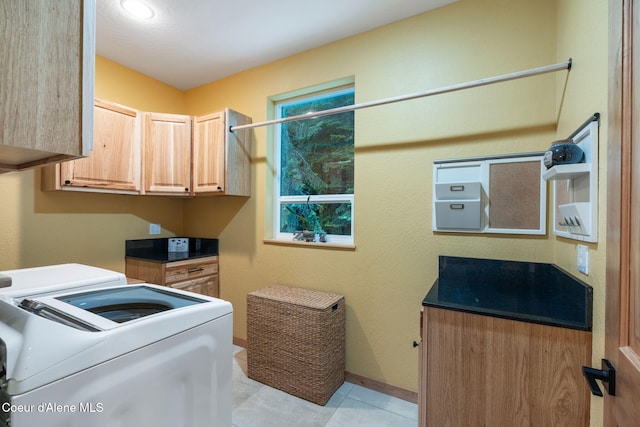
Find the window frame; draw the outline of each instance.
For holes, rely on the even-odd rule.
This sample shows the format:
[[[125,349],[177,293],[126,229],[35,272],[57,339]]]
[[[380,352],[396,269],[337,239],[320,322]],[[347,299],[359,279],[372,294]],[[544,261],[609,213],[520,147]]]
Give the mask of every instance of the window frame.
[[[280,196],[281,182],[281,141],[282,123],[273,126],[273,148],[274,154],[273,193],[272,197],[273,205],[272,218],[273,236],[274,240],[286,242],[294,242],[294,233],[280,232],[281,210],[281,204],[302,204],[307,202],[319,204],[338,203],[348,203],[351,208],[351,226],[350,235],[327,235],[327,243],[341,245],[350,246],[354,244],[354,216],[355,208],[354,204],[355,186],[354,181],[354,193],[318,195],[304,195]],[[298,91],[272,98],[273,117],[277,119],[283,118],[280,115],[281,106],[298,101],[311,101],[321,98],[327,94],[338,95],[351,92],[355,95],[355,83],[351,80],[337,82],[333,85],[323,85],[323,87],[313,87],[303,91]],[[355,124],[354,126],[354,170],[355,168]]]

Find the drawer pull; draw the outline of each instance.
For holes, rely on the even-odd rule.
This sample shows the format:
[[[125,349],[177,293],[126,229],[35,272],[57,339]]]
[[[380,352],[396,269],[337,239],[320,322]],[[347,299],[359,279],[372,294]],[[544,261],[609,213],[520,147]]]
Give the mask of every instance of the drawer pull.
[[[450,187],[450,191],[454,192],[455,191],[463,191],[465,190],[465,186],[463,185],[453,185],[451,186]]]
[[[189,274],[193,273],[200,272],[204,271],[204,268],[189,268],[188,271]]]
[[[464,208],[464,204],[450,204],[450,209],[455,210],[463,210]]]

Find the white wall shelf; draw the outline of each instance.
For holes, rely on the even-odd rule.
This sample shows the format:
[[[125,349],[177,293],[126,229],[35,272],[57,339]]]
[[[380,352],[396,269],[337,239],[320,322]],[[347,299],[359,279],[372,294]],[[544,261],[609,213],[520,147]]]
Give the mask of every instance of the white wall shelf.
[[[573,179],[583,175],[591,172],[591,163],[577,163],[579,164],[556,165],[546,171],[543,175],[543,179],[549,181],[554,180]]]
[[[547,170],[543,175],[543,180],[552,181],[553,189],[552,217],[554,234],[561,237],[588,242],[598,242],[598,137],[599,115],[597,112],[569,137],[582,149],[585,155],[585,163],[562,165],[557,165]]]

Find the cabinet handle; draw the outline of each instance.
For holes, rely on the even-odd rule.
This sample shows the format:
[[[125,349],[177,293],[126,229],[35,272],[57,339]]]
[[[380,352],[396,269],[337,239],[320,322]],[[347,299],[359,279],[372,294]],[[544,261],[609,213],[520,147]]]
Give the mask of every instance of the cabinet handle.
[[[189,268],[188,271],[189,274],[199,272],[204,271],[204,268]]]
[[[463,210],[464,208],[464,204],[450,204],[450,209],[455,210]]]
[[[185,188],[185,192],[188,192],[189,190],[189,188]]]
[[[464,185],[454,185],[450,186],[450,191],[464,191],[465,187]]]

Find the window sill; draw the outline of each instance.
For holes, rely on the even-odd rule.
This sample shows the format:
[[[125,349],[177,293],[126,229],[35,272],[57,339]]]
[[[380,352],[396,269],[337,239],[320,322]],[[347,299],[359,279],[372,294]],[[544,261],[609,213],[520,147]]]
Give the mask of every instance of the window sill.
[[[355,251],[356,247],[354,244],[335,243],[329,242],[309,242],[288,240],[270,239],[264,239],[263,242],[265,244],[269,244],[287,246],[299,246],[311,248],[319,248],[335,250],[346,250]]]

